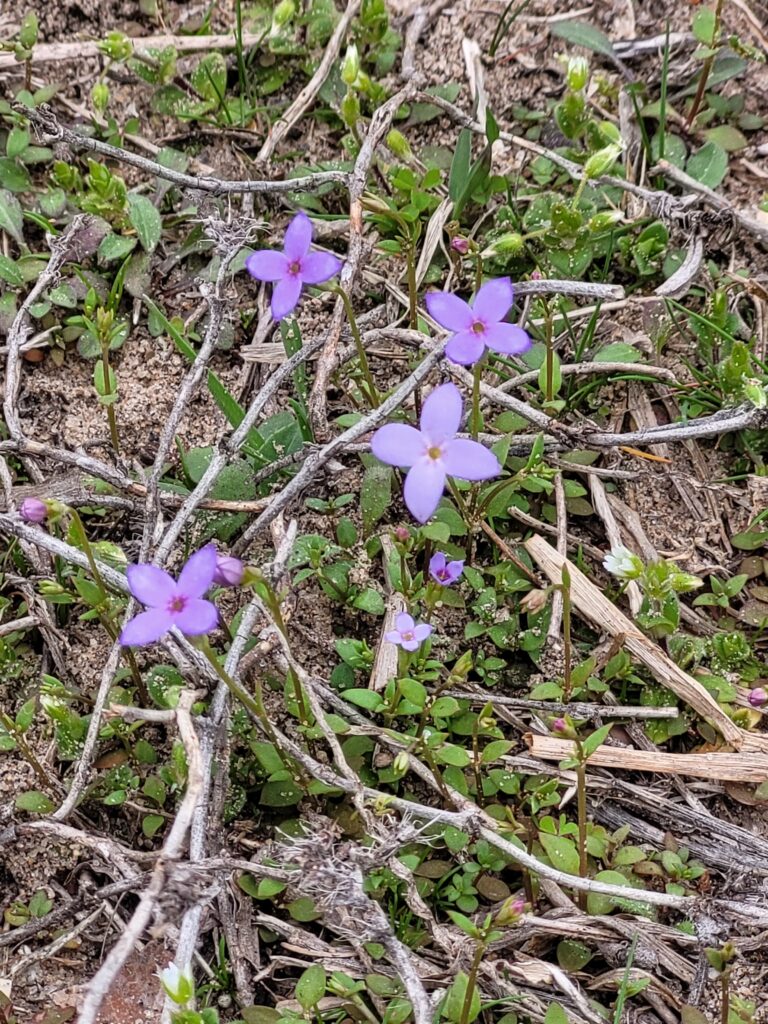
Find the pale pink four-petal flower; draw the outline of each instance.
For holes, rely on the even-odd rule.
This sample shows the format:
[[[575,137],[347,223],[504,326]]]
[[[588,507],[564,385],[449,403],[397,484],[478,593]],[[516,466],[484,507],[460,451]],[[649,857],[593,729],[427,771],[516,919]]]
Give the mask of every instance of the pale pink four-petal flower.
[[[514,293],[510,278],[497,278],[489,281],[480,287],[471,305],[453,293],[433,291],[427,294],[425,300],[430,316],[445,329],[454,332],[445,347],[445,354],[452,361],[462,365],[471,365],[479,360],[487,348],[506,355],[516,355],[527,351],[531,346],[531,339],[521,327],[504,322],[513,303]]]
[[[404,612],[397,615],[395,622],[396,628],[387,632],[384,636],[386,640],[399,646],[409,652],[415,651],[433,631],[433,627],[426,623],[416,624],[412,616]]]
[[[463,404],[460,392],[454,384],[446,383],[434,389],[424,402],[419,428],[397,423],[385,425],[375,432],[371,440],[372,453],[383,462],[400,467],[409,467],[404,486],[404,500],[413,517],[424,524],[431,516],[439,504],[448,476],[469,481],[482,481],[500,474],[501,466],[494,454],[477,441],[455,437],[462,420]]]
[[[299,300],[303,286],[320,284],[335,276],[341,270],[342,260],[330,253],[310,250],[312,239],[312,227],[309,217],[303,212],[299,212],[292,219],[285,233],[283,251],[269,250],[257,250],[246,259],[246,268],[253,277],[261,281],[274,282],[271,304],[272,314],[278,322],[294,310]]]

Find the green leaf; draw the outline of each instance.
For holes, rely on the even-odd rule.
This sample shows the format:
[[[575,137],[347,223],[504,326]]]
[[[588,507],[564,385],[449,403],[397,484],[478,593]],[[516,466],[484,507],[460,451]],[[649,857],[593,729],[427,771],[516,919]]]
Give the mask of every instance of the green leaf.
[[[10,192],[23,192],[29,190],[31,186],[31,182],[27,171],[14,159],[6,157],[0,159],[0,188],[8,190]]]
[[[569,1019],[563,1007],[559,1003],[551,1002],[548,1008],[544,1020],[544,1024],[569,1024]]]
[[[711,188],[716,188],[723,180],[728,170],[728,156],[724,149],[715,142],[709,141],[697,150],[688,160],[686,170],[689,175],[701,183]]]
[[[455,1024],[462,1020],[469,1024],[477,1019],[481,1010],[481,1000],[476,985],[472,990],[468,1015],[463,1010],[467,994],[468,976],[462,970],[456,977],[444,998],[441,1009],[443,1018]]]
[[[153,814],[147,814],[142,821],[142,829],[143,833],[146,837],[151,838],[157,833],[164,823],[165,819],[161,815]]]
[[[547,856],[554,867],[568,874],[579,875],[579,855],[573,840],[560,836],[539,832],[539,840]]]
[[[572,940],[562,940],[557,947],[557,957],[559,965],[565,970],[572,972],[578,971],[587,965],[594,955],[591,949],[583,943]]]
[[[597,749],[604,741],[608,735],[612,727],[613,723],[601,727],[594,732],[584,740],[582,746],[584,754],[588,757],[592,756]]]
[[[590,892],[587,897],[587,909],[589,914],[600,915],[609,913],[616,905],[615,898],[602,894]],[[604,882],[619,886],[630,886],[630,883],[624,875],[619,872],[611,870],[605,870],[595,874],[595,880]]]
[[[714,9],[707,7],[702,7],[694,12],[691,25],[693,34],[698,42],[705,46],[710,47],[715,45],[715,38],[717,27],[717,19]]]
[[[274,1008],[262,1006],[251,1006],[240,1009],[240,1015],[246,1024],[277,1024],[284,1020],[283,1016]]]
[[[0,230],[4,230],[8,234],[19,244],[23,244],[23,211],[17,198],[5,189],[1,189],[0,194]]]
[[[357,595],[353,602],[353,606],[369,614],[378,615],[382,615],[386,608],[384,600],[381,594],[376,590],[372,588],[366,588]]]
[[[361,485],[360,502],[364,537],[369,536],[377,522],[381,519],[391,504],[392,498],[392,481],[393,473],[392,468],[377,461],[368,466],[364,472]]]
[[[26,150],[29,145],[30,139],[30,134],[28,129],[24,127],[16,126],[9,131],[6,144],[6,155],[11,158],[19,156]]]
[[[15,808],[29,813],[46,814],[51,812],[55,806],[53,802],[45,793],[39,791],[31,790],[18,794],[15,800]]]
[[[550,32],[554,35],[567,41],[574,45],[581,46],[609,57],[615,57],[614,47],[608,36],[598,28],[586,22],[569,20],[560,22],[550,26]]]
[[[122,259],[130,253],[136,246],[136,239],[111,233],[104,237],[99,245],[97,252],[98,259],[101,264],[105,264],[113,261]]]
[[[145,251],[150,253],[154,251],[160,239],[162,228],[162,222],[159,212],[149,198],[140,194],[132,192],[127,195],[129,219],[136,232],[140,242]]]
[[[448,186],[450,198],[456,203],[461,194],[468,177],[470,168],[472,135],[469,129],[463,129],[459,134],[450,169]]]
[[[616,342],[608,345],[595,354],[593,358],[594,362],[621,362],[634,363],[642,360],[644,356],[633,346],[624,342]]]
[[[191,83],[196,92],[205,100],[214,101],[217,105],[224,99],[226,92],[227,67],[225,59],[221,53],[214,52],[204,57],[190,76]]]
[[[314,964],[303,972],[296,985],[295,996],[305,1011],[310,1010],[317,1005],[326,992],[326,970],[319,964]]]
[[[295,805],[301,800],[304,794],[290,779],[275,781],[268,781],[263,785],[260,796],[260,802],[263,806],[272,807],[286,807]]]
[[[344,691],[344,699],[357,706],[370,711],[376,711],[385,704],[378,692],[362,688],[351,688]]]
[[[768,543],[768,531],[760,531],[752,529],[733,535],[730,542],[739,550],[754,551]]]
[[[509,751],[514,745],[511,741],[503,740],[496,740],[487,744],[482,753],[481,758],[482,764],[487,764],[497,760]]]
[[[716,144],[727,152],[739,151],[748,145],[748,141],[741,131],[731,125],[721,125],[705,130],[703,133],[707,140]]]
[[[0,278],[13,287],[21,287],[24,283],[24,278],[13,260],[0,253]]]

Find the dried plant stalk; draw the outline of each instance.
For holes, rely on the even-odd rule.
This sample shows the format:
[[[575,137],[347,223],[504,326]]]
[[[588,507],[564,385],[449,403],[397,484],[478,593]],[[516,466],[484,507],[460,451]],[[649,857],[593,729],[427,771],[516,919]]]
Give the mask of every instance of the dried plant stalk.
[[[601,745],[589,759],[589,764],[598,767],[620,768],[625,770],[684,775],[693,777],[758,784],[768,781],[768,755],[754,752],[726,752],[675,754],[658,751],[646,751],[625,747]],[[572,741],[560,739],[553,736],[526,734],[525,739],[532,754],[545,761],[558,761],[575,756],[575,745]]]
[[[644,664],[657,679],[684,701],[721,734],[726,743],[738,750],[768,752],[768,737],[753,734],[739,728],[700,683],[677,665],[654,641],[645,636],[631,620],[609,601],[596,585],[591,582],[573,563],[565,559],[541,536],[534,536],[525,542],[525,546],[531,556],[554,584],[560,584],[562,567],[567,564],[571,577],[571,598],[575,609],[600,630],[620,639],[628,652]]]

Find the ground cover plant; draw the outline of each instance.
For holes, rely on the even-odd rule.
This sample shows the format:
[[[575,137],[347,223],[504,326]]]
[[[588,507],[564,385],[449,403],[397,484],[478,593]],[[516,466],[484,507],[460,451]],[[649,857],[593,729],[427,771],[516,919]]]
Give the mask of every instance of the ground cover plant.
[[[365,1022],[372,1024],[618,1024],[622,1021],[747,1024],[768,1019],[765,985],[768,770],[768,556],[768,329],[765,87],[768,37],[758,3],[636,4],[629,0],[568,11],[546,0],[418,5],[403,0],[65,3],[43,12],[16,1],[0,14],[0,341],[4,363],[0,428],[0,910],[0,1020],[6,1024]]]

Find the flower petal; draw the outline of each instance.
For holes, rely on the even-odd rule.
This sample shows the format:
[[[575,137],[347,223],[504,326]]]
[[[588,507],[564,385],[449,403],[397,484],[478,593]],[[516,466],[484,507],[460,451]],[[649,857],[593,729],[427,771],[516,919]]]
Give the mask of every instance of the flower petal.
[[[389,630],[384,635],[384,639],[388,642],[399,645],[403,642],[400,634],[398,630]]]
[[[472,304],[472,311],[474,315],[489,324],[501,321],[504,319],[512,305],[514,297],[514,290],[509,276],[488,281],[478,291]]]
[[[381,461],[387,464],[402,467],[410,467],[425,454],[426,442],[420,431],[413,427],[405,424],[394,423],[383,426],[374,433],[371,439],[371,449],[374,455]]]
[[[433,632],[433,628],[430,624],[422,623],[415,627],[413,631],[414,639],[421,643]]]
[[[176,589],[177,594],[187,599],[201,598],[212,585],[217,565],[217,552],[214,543],[209,543],[197,551],[190,557],[180,573]]]
[[[331,253],[316,251],[307,254],[301,261],[301,269],[300,274],[304,284],[313,285],[325,282],[340,272],[343,264],[341,259]]]
[[[456,334],[448,340],[445,349],[445,354],[452,362],[466,366],[474,364],[483,354],[486,347],[485,340],[487,332],[480,334],[473,331],[463,331]]]
[[[446,566],[446,556],[444,552],[436,552],[429,561],[429,569],[430,573],[435,573],[444,570]]]
[[[272,313],[275,320],[280,321],[294,310],[300,297],[302,288],[302,281],[300,275],[290,274],[280,279],[273,290],[271,304]]]
[[[452,582],[455,582],[462,574],[465,562],[462,558],[461,560],[455,560],[448,563],[446,570]]]
[[[128,566],[126,570],[129,588],[132,595],[143,604],[149,607],[157,607],[165,605],[176,594],[176,583],[168,573],[155,565],[147,564],[134,564]]]
[[[413,639],[406,640],[402,639],[400,641],[400,645],[405,651],[409,652],[413,652],[417,650],[420,644],[419,640]]]
[[[413,629],[415,624],[413,617],[409,613],[402,612],[397,615],[395,621],[396,627],[399,632],[409,631]]]
[[[450,292],[433,291],[426,294],[425,303],[430,316],[445,329],[453,331],[462,331],[470,328],[474,320],[473,312],[467,302]]]
[[[489,326],[485,334],[485,340],[489,347],[495,351],[505,354],[519,354],[531,349],[532,343],[526,331],[516,325],[505,323],[497,323]]]
[[[422,410],[420,425],[422,434],[426,434],[430,443],[436,445],[449,438],[453,437],[458,430],[462,419],[463,405],[461,394],[456,386],[449,382],[434,388],[425,401]]]
[[[404,486],[404,501],[414,518],[424,524],[432,515],[438,506],[444,490],[446,474],[441,462],[427,458],[419,460],[408,472]]]
[[[274,282],[279,280],[287,274],[289,262],[284,253],[273,250],[259,250],[252,253],[246,260],[245,266],[250,275],[260,281]]]
[[[476,481],[489,479],[500,474],[501,466],[495,454],[478,442],[467,439],[453,439],[444,448],[443,466],[447,475],[456,477],[463,480]]]
[[[194,636],[208,633],[217,627],[219,619],[218,610],[212,602],[200,599],[191,599],[182,610],[174,615],[174,623],[185,635]]]
[[[284,252],[289,261],[301,260],[309,251],[312,239],[312,227],[310,218],[301,210],[293,218],[287,228],[284,239]]]
[[[145,646],[158,640],[169,631],[173,624],[173,618],[172,614],[163,609],[154,608],[136,615],[125,625],[120,635],[120,643],[124,646]]]

